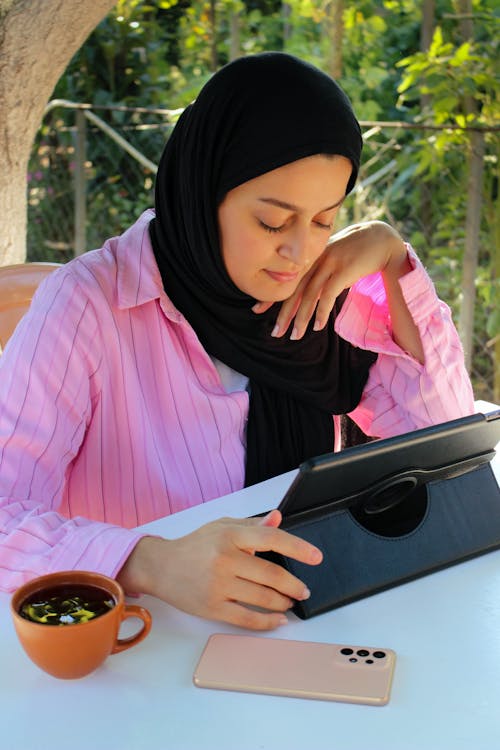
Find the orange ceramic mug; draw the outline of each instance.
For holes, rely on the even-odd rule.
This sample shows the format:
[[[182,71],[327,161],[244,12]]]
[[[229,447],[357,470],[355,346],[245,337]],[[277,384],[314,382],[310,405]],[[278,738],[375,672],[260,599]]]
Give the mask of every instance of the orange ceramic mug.
[[[11,612],[18,637],[26,653],[41,669],[58,678],[79,678],[91,673],[109,656],[134,646],[145,638],[151,629],[151,616],[148,610],[140,606],[125,604],[123,589],[117,581],[98,573],[82,571],[66,571],[41,576],[26,583],[15,592],[11,599]],[[81,587],[96,587],[110,602],[106,612],[87,621],[61,625],[49,625],[27,619],[19,613],[24,603],[43,597],[45,592],[81,590]],[[141,618],[143,625],[135,635],[122,639],[118,636],[121,622],[130,617]]]

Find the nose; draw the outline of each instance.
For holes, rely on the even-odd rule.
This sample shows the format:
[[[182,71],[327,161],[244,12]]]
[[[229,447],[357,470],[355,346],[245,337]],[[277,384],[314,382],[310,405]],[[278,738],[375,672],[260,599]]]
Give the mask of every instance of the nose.
[[[286,238],[280,245],[278,249],[278,254],[282,257],[294,263],[296,266],[301,267],[308,265],[312,258],[312,249],[309,234],[306,230],[300,230],[298,229],[293,232],[288,234]]]

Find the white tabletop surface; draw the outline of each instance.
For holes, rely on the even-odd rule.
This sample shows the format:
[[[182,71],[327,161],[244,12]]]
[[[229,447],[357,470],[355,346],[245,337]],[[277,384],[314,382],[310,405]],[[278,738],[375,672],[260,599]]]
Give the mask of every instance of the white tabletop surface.
[[[0,593],[0,749],[9,750],[194,750],[198,748],[228,750],[473,750],[500,748],[500,551],[493,552],[302,622],[292,614],[288,625],[264,636],[393,648],[398,655],[390,704],[383,708],[201,689],[192,685],[192,673],[209,634],[217,632],[248,632],[189,616],[145,595],[138,600],[153,614],[153,627],[148,639],[128,651],[110,657],[100,669],[84,679],[64,682],[48,676],[29,661],[17,640],[8,610],[9,596]],[[155,522],[144,528],[169,537],[179,536],[220,515],[246,516],[277,506],[295,471],[267,482]],[[496,476],[500,478],[500,455],[493,460]]]

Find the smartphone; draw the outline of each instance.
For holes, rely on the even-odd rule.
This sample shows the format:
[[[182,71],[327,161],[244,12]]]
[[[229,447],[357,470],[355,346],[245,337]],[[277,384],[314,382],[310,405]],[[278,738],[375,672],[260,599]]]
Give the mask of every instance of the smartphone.
[[[253,636],[225,634],[214,634],[209,638],[194,672],[193,681],[197,687],[363,704],[384,705],[389,701],[396,656],[393,650],[384,648],[302,641]]]

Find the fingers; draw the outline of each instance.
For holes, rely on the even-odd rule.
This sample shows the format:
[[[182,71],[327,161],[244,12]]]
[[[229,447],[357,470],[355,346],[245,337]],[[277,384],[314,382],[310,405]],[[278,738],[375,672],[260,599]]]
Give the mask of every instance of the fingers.
[[[280,337],[284,335],[288,329],[301,304],[302,298],[302,291],[303,287],[300,284],[299,286],[293,295],[283,302],[280,308],[275,327],[271,335],[274,337]]]
[[[145,563],[135,562],[144,572],[133,580],[134,589],[155,595],[184,611],[210,619],[220,620],[256,630],[271,630],[287,621],[283,614],[296,601],[308,598],[310,593],[304,584],[283,567],[257,556],[252,552],[271,550],[311,565],[317,565],[322,559],[321,552],[313,545],[278,528],[282,520],[280,511],[274,510],[261,519],[222,519],[212,522],[181,538],[172,540],[147,537],[136,545],[140,552],[144,546]],[[137,589],[135,584],[141,581],[141,588]]]
[[[217,618],[238,626],[254,630],[270,630],[289,623],[285,613],[293,606],[294,600],[267,586],[257,584],[251,581],[240,579],[236,579],[233,586],[228,590],[226,600],[220,605]],[[303,598],[308,598],[309,594],[307,590],[307,597],[304,593]]]
[[[229,601],[274,612],[284,612],[292,606],[294,601],[302,601],[309,598],[310,592],[303,582],[281,566],[249,553],[255,551],[272,550],[310,564],[318,564],[322,559],[322,553],[313,545],[276,527],[281,521],[281,513],[275,509],[263,518],[233,524],[227,519],[226,533],[234,546],[232,554],[228,549],[214,563],[214,599],[219,603],[216,607],[219,612],[217,616],[225,620],[230,616],[230,622],[254,629],[270,629],[284,623],[284,619],[274,616],[270,618],[270,612],[257,616],[254,611],[250,615],[239,607],[224,608],[225,615],[220,615],[220,607]],[[231,576],[226,578],[229,568],[233,569]]]
[[[340,275],[335,278],[330,278],[328,282],[324,285],[321,296],[318,302],[315,315],[314,330],[317,331],[322,330],[326,325],[338,297],[345,288],[347,288],[348,284],[343,284]],[[303,330],[304,334],[309,320],[308,318],[306,324]]]
[[[338,294],[343,290],[341,277],[337,275],[330,259],[328,264],[321,261],[315,264],[300,282],[293,294],[281,304],[275,327],[271,335],[275,337],[281,337],[285,335],[293,320],[293,326],[290,336],[291,340],[302,339],[311,319],[316,313],[314,330],[320,330],[325,326]],[[252,307],[254,313],[262,313],[269,309],[273,303],[259,302]]]
[[[271,334],[274,337],[280,337],[285,333],[289,326],[291,321],[299,308],[301,301],[298,288],[294,294],[282,303],[276,324]],[[258,302],[250,309],[257,314],[262,314],[271,308],[274,302]]]
[[[234,568],[235,577],[241,581],[245,581],[257,587],[260,598],[248,601],[239,596],[233,591],[231,598],[239,598],[247,603],[268,608],[266,601],[270,591],[279,597],[277,601],[281,601],[281,596],[293,601],[303,601],[309,598],[310,592],[303,582],[298,579],[283,567],[268,560],[242,553]]]
[[[312,275],[312,268],[301,281],[292,295],[282,303],[272,335],[275,337],[280,337],[284,335],[288,329],[292,320],[293,320],[302,304],[303,291],[308,287],[309,281]]]
[[[281,334],[285,333],[290,324],[292,318],[294,318],[293,327],[290,337],[291,340],[298,340],[302,338],[313,316],[315,317],[314,330],[321,330],[326,324],[337,297],[342,290],[339,286],[339,279],[332,275],[332,272],[326,269],[318,269],[316,273],[310,278],[301,295],[300,304],[296,304],[292,310],[285,311],[288,315],[286,322],[286,328],[281,328]],[[279,311],[278,322],[283,312]]]
[[[320,330],[325,326],[338,294],[343,290],[343,275],[338,272],[336,260],[325,253],[301,281],[293,295],[282,303],[272,335],[279,337],[283,336],[288,331],[293,319],[293,326],[290,336],[291,341],[302,339],[311,319],[315,316],[314,330]]]
[[[238,524],[234,529],[232,538],[237,548],[250,552],[266,552],[271,551],[310,565],[317,565],[322,562],[323,557],[321,551],[315,546],[303,539],[278,528],[259,524],[248,525]]]
[[[253,607],[257,607],[270,612],[285,612],[293,606],[295,600],[270,587],[261,585],[245,579],[235,579],[227,593],[227,600],[236,602]]]
[[[257,314],[261,314],[267,311],[275,303],[272,301],[268,302],[258,302],[251,308],[253,312]]]
[[[273,630],[288,623],[288,620],[285,614],[278,612],[260,612],[249,608],[236,602],[227,602],[221,607],[219,619],[235,626],[257,631],[266,631]]]

